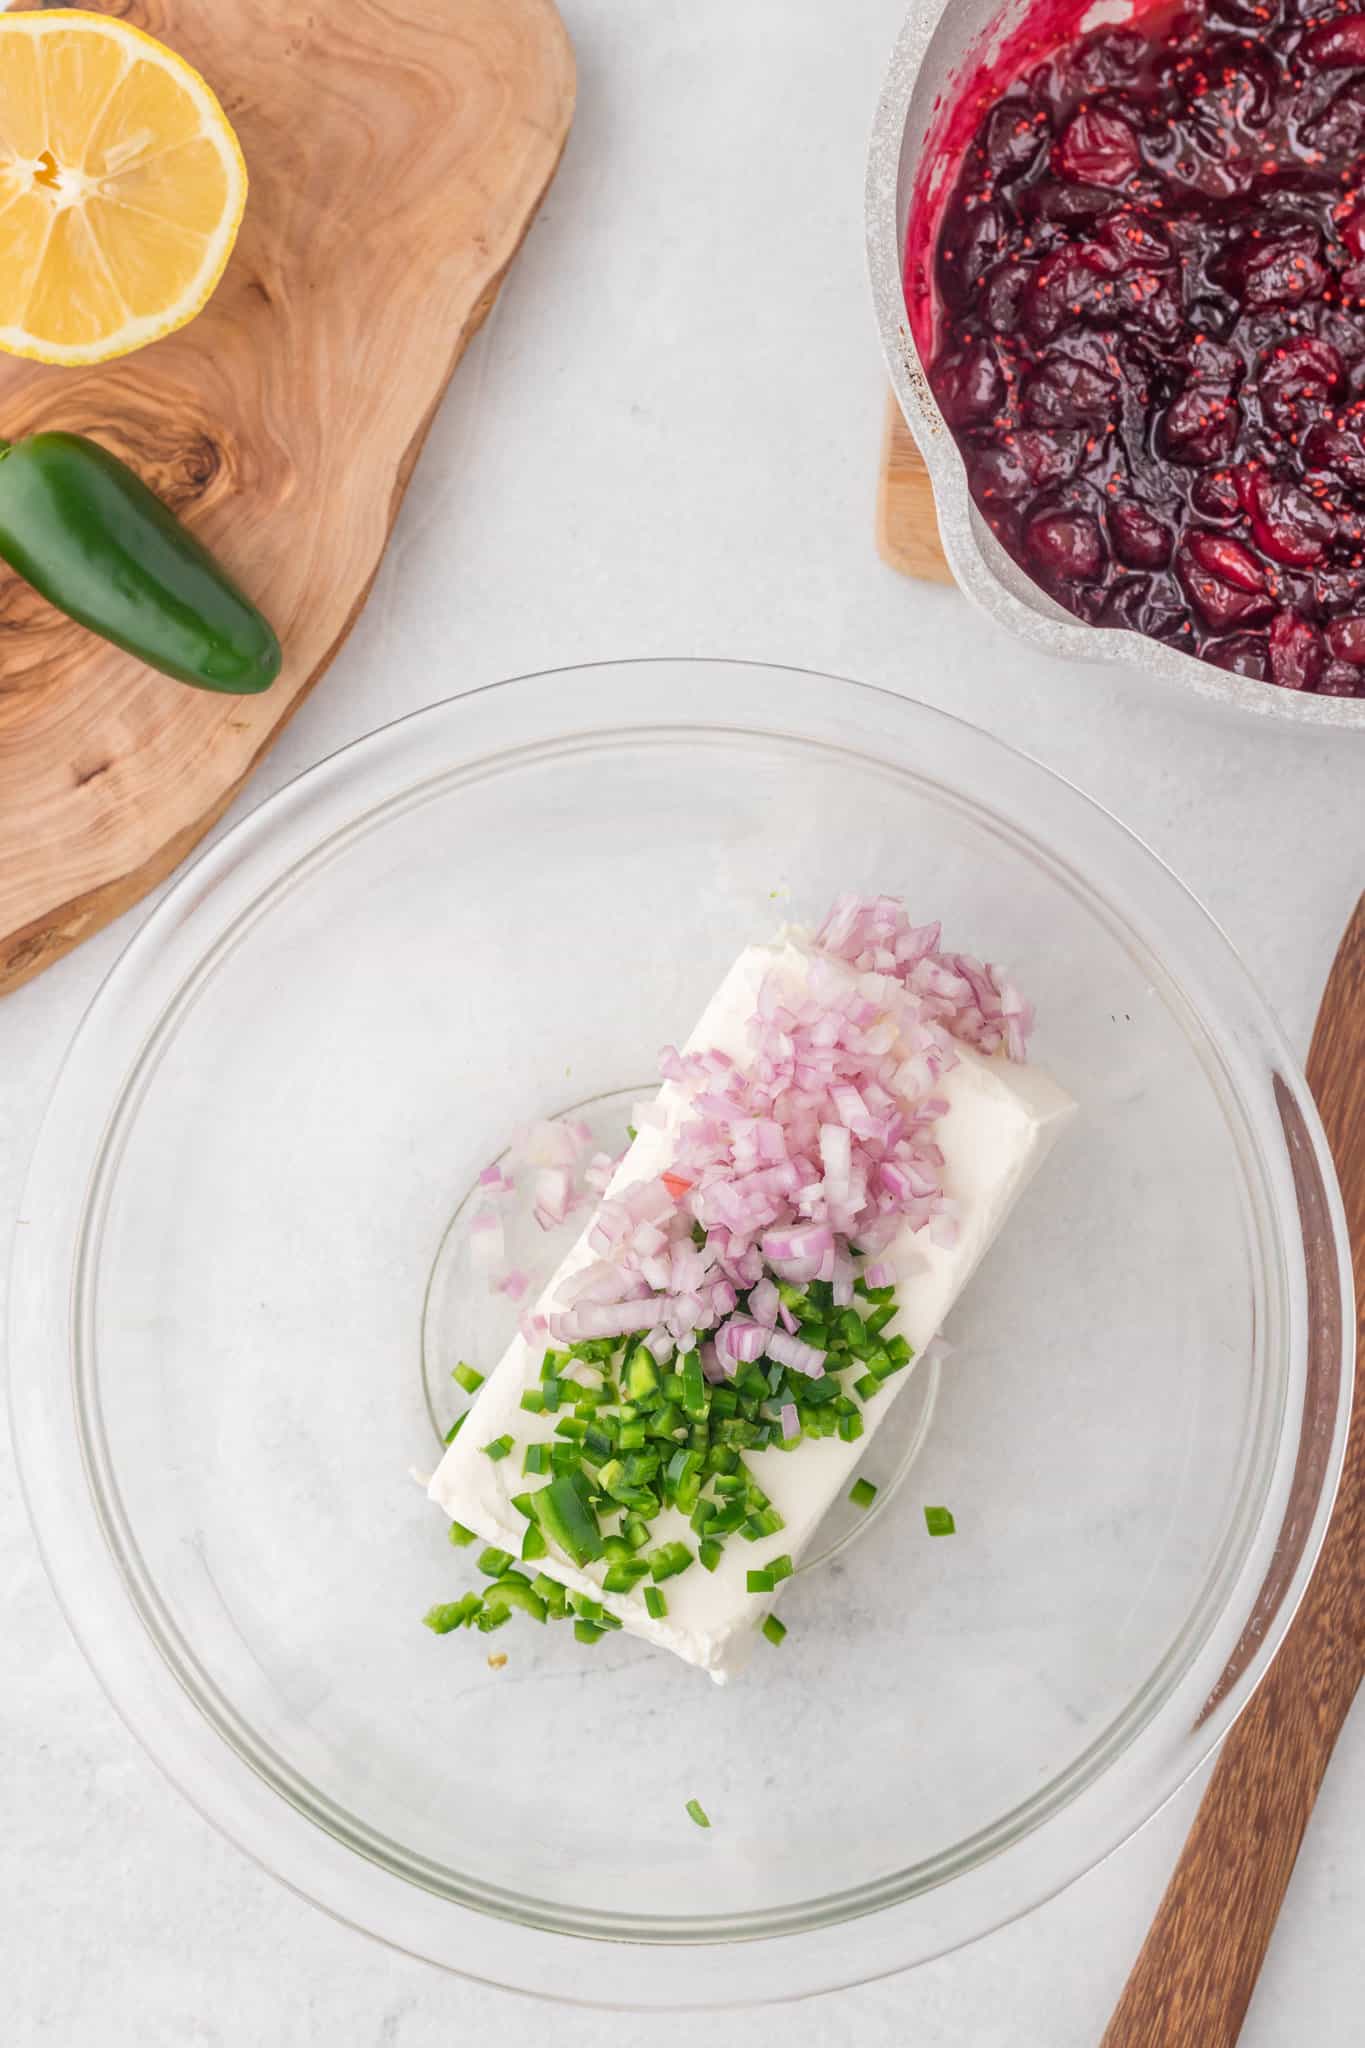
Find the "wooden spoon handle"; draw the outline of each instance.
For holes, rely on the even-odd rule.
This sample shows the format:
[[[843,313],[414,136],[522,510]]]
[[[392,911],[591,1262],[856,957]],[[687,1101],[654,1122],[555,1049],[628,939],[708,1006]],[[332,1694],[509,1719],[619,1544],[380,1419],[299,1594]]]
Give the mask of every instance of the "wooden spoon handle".
[[[1336,1736],[1345,1720],[1354,1687],[1340,1685],[1317,1697],[1306,1682],[1302,1659],[1288,1657],[1288,1642],[1223,1749],[1179,1862],[1105,2035],[1101,2048],[1234,2048]]]
[[[1365,1666],[1365,900],[1361,898],[1329,977],[1308,1061],[1308,1075],[1334,1156],[1351,1237],[1361,1341],[1357,1352],[1356,1400],[1339,1491],[1322,1551],[1303,1602],[1271,1669],[1225,1743],[1173,1877],[1105,2035],[1101,2048],[1231,2048],[1237,2039],[1315,1799]],[[1306,1243],[1322,1234],[1305,1213]],[[1326,1337],[1340,1349],[1340,1325]]]

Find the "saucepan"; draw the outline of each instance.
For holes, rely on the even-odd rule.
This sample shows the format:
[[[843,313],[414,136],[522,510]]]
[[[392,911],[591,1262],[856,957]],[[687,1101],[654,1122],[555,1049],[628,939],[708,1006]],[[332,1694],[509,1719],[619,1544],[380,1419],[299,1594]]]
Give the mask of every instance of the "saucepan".
[[[870,148],[866,190],[867,244],[877,321],[896,396],[931,477],[942,545],[954,578],[972,600],[1022,639],[1059,657],[1124,663],[1159,683],[1267,717],[1365,730],[1365,701],[1289,691],[1229,672],[1131,630],[1082,624],[1061,608],[1005,552],[972,503],[964,464],[929,386],[906,303],[906,252],[927,286],[933,214],[955,175],[960,149],[951,110],[975,70],[991,66],[1012,35],[1039,12],[1034,0],[913,0],[893,54],[877,110]],[[1141,10],[1129,0],[1064,0],[1049,11],[1049,24],[1071,36],[1131,18]]]

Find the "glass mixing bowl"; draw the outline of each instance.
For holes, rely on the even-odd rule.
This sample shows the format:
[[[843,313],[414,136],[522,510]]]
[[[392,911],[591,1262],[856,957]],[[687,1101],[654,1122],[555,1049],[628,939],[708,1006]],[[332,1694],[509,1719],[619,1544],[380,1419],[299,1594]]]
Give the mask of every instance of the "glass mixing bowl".
[[[76,1036],[41,1135],[17,1235],[12,1338],[15,1419],[25,1482],[46,1560],[81,1644],[129,1724],[198,1808],[290,1884],[361,1928],[475,1977],[562,1997],[669,2007],[788,1996],[892,1970],[978,1934],[1071,1880],[1144,1821],[1214,1747],[1267,1665],[1312,1565],[1342,1450],[1349,1386],[1341,1331],[1348,1270],[1339,1206],[1311,1100],[1271,1018],[1220,933],[1157,860],[1088,800],[1032,762],[940,712],[844,681],[741,664],[661,661],[528,678],[441,704],[348,749],[263,806],[190,869],[136,935]],[[419,1618],[475,1576],[411,1476],[437,1460],[449,1326],[487,1311],[457,1284],[460,1210],[473,1178],[527,1116],[630,1095],[694,1018],[734,952],[784,917],[817,918],[840,888],[897,892],[966,947],[1010,963],[1040,1009],[1035,1055],[1077,1097],[1080,1113],[955,1313],[935,1411],[899,1445],[896,1498],[856,1536],[838,1528],[782,1606],[791,1633],[729,1688],[619,1635],[588,1649],[520,1619],[495,1639],[431,1636]],[[957,1536],[930,1541],[923,1505],[950,1506]],[[500,1330],[461,1327],[490,1365]]]

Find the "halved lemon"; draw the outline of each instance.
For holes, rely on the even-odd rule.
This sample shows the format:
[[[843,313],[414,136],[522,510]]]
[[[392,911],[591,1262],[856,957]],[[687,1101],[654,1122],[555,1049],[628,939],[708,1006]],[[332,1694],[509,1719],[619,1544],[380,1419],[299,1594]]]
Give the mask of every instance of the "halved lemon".
[[[120,19],[73,10],[0,14],[0,350],[53,363],[86,365],[126,353],[183,326],[203,307],[216,286],[233,247],[247,195],[246,168],[234,132],[205,81],[175,53]]]

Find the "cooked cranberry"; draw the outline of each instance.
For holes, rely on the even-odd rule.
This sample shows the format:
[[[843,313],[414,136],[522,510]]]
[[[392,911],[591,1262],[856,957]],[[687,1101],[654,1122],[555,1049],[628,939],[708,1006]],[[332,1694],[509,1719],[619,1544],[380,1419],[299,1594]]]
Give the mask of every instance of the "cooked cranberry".
[[[1226,469],[1204,471],[1196,478],[1191,488],[1190,499],[1192,507],[1202,516],[1211,520],[1235,520],[1241,513],[1240,499],[1231,472]]]
[[[1285,566],[1306,567],[1320,559],[1336,530],[1331,514],[1304,490],[1268,473],[1255,463],[1238,466],[1232,473],[1240,502],[1250,520],[1253,537],[1262,553]]]
[[[1350,15],[1313,29],[1305,36],[1300,47],[1300,56],[1305,63],[1322,68],[1352,68],[1365,66],[1365,15]]]
[[[1276,607],[1267,590],[1263,571],[1248,550],[1234,539],[1196,530],[1186,535],[1177,552],[1176,569],[1186,593],[1210,627],[1223,632],[1236,626],[1256,624],[1270,618]]]
[[[994,443],[983,450],[973,450],[970,465],[970,475],[974,497],[989,510],[1000,503],[1012,504],[1032,494],[1033,487],[1016,447],[1002,443]]]
[[[1030,521],[1025,531],[1025,544],[1032,559],[1043,569],[1062,582],[1089,582],[1098,579],[1104,564],[1103,543],[1096,522],[1085,514],[1065,512],[1044,513]]]
[[[1271,679],[1281,687],[1309,691],[1315,688],[1323,669],[1324,655],[1322,636],[1313,624],[1296,611],[1285,609],[1277,614],[1270,629],[1269,644]]]
[[[1317,230],[1307,226],[1296,226],[1270,233],[1253,229],[1234,254],[1230,266],[1230,278],[1242,304],[1250,310],[1277,305],[1295,306],[1319,294],[1329,276]]]
[[[1103,106],[1082,106],[1064,131],[1055,156],[1061,175],[1084,184],[1115,186],[1123,184],[1138,167],[1140,156],[1137,135],[1121,114]]]
[[[1005,397],[1005,385],[995,353],[988,344],[978,341],[968,343],[959,354],[944,361],[938,367],[935,379],[935,394],[946,419],[953,425],[966,425],[989,418],[999,412]]]
[[[1104,37],[1091,39],[1077,50],[1068,53],[1069,65],[1077,89],[1084,94],[1092,94],[1109,86],[1125,83],[1139,70],[1150,48],[1144,37],[1136,33],[1119,29]]]
[[[1365,695],[1365,671],[1345,663],[1330,660],[1324,669],[1317,687],[1317,694],[1351,698]]]
[[[1133,568],[1163,568],[1170,558],[1172,539],[1169,529],[1148,510],[1133,499],[1123,499],[1110,504],[1108,519],[1115,553],[1120,560]]]
[[[1337,162],[1358,152],[1365,143],[1365,96],[1358,81],[1350,81],[1336,93],[1322,112],[1304,124],[1300,132],[1300,139],[1304,145]]]
[[[1212,16],[1249,29],[1254,33],[1264,33],[1272,16],[1272,10],[1265,0],[1209,0],[1209,11]]]
[[[1039,265],[1026,300],[1025,317],[1031,332],[1042,342],[1050,339],[1065,327],[1089,316],[1103,317],[1113,309],[1116,284],[1095,261],[1093,249],[1083,252],[1068,245]]]
[[[964,284],[973,287],[996,260],[1004,231],[1004,223],[999,209],[990,203],[978,203],[954,213],[950,226],[954,259]]]
[[[988,273],[981,286],[977,310],[986,327],[998,334],[1013,335],[1021,325],[1023,301],[1032,284],[1036,267],[1023,263],[1002,262],[998,264]]]
[[[1102,425],[1107,421],[1117,393],[1116,378],[1088,364],[1063,355],[1053,355],[1028,380],[1023,389],[1023,411],[1031,424],[1042,427],[1073,427],[1083,425]]]
[[[1173,253],[1166,231],[1152,218],[1130,209],[1124,208],[1106,217],[1096,226],[1095,243],[1102,246],[1120,271],[1137,267],[1158,268],[1173,261]]]
[[[997,183],[1003,183],[1030,170],[1046,150],[1051,140],[1051,130],[1045,112],[1031,108],[1025,100],[1010,100],[997,105],[987,119],[984,144],[986,158]]]
[[[1203,658],[1236,674],[1258,680],[1266,680],[1273,657],[1265,636],[1253,633],[1239,633],[1224,639],[1207,642],[1202,651]]]
[[[1357,491],[1365,494],[1365,446],[1357,433],[1320,425],[1314,427],[1306,437],[1303,448],[1304,467],[1311,472],[1330,471]]]
[[[1262,406],[1272,425],[1283,435],[1297,432],[1303,422],[1304,406],[1322,403],[1344,383],[1345,367],[1337,349],[1312,335],[1293,338],[1266,351],[1261,359],[1258,382]]]
[[[1220,342],[1203,332],[1196,332],[1195,337],[1177,351],[1176,359],[1186,370],[1190,381],[1233,390],[1242,376],[1243,360],[1237,350]]]
[[[1365,256],[1365,206],[1356,205],[1344,218],[1337,222],[1337,231],[1343,243],[1352,257],[1358,260]]]
[[[1177,462],[1195,465],[1216,464],[1227,460],[1235,448],[1240,422],[1240,409],[1229,393],[1219,387],[1196,385],[1190,387],[1175,400],[1165,415],[1162,437],[1167,454]]]
[[[1358,667],[1365,666],[1365,616],[1353,616],[1334,620],[1327,627],[1325,636],[1333,659]]]
[[[974,488],[979,499],[1011,502],[1066,482],[1077,471],[1080,454],[1079,436],[1074,433],[1052,434],[1022,427],[1005,442],[996,442],[983,451],[974,453],[971,471]]]

